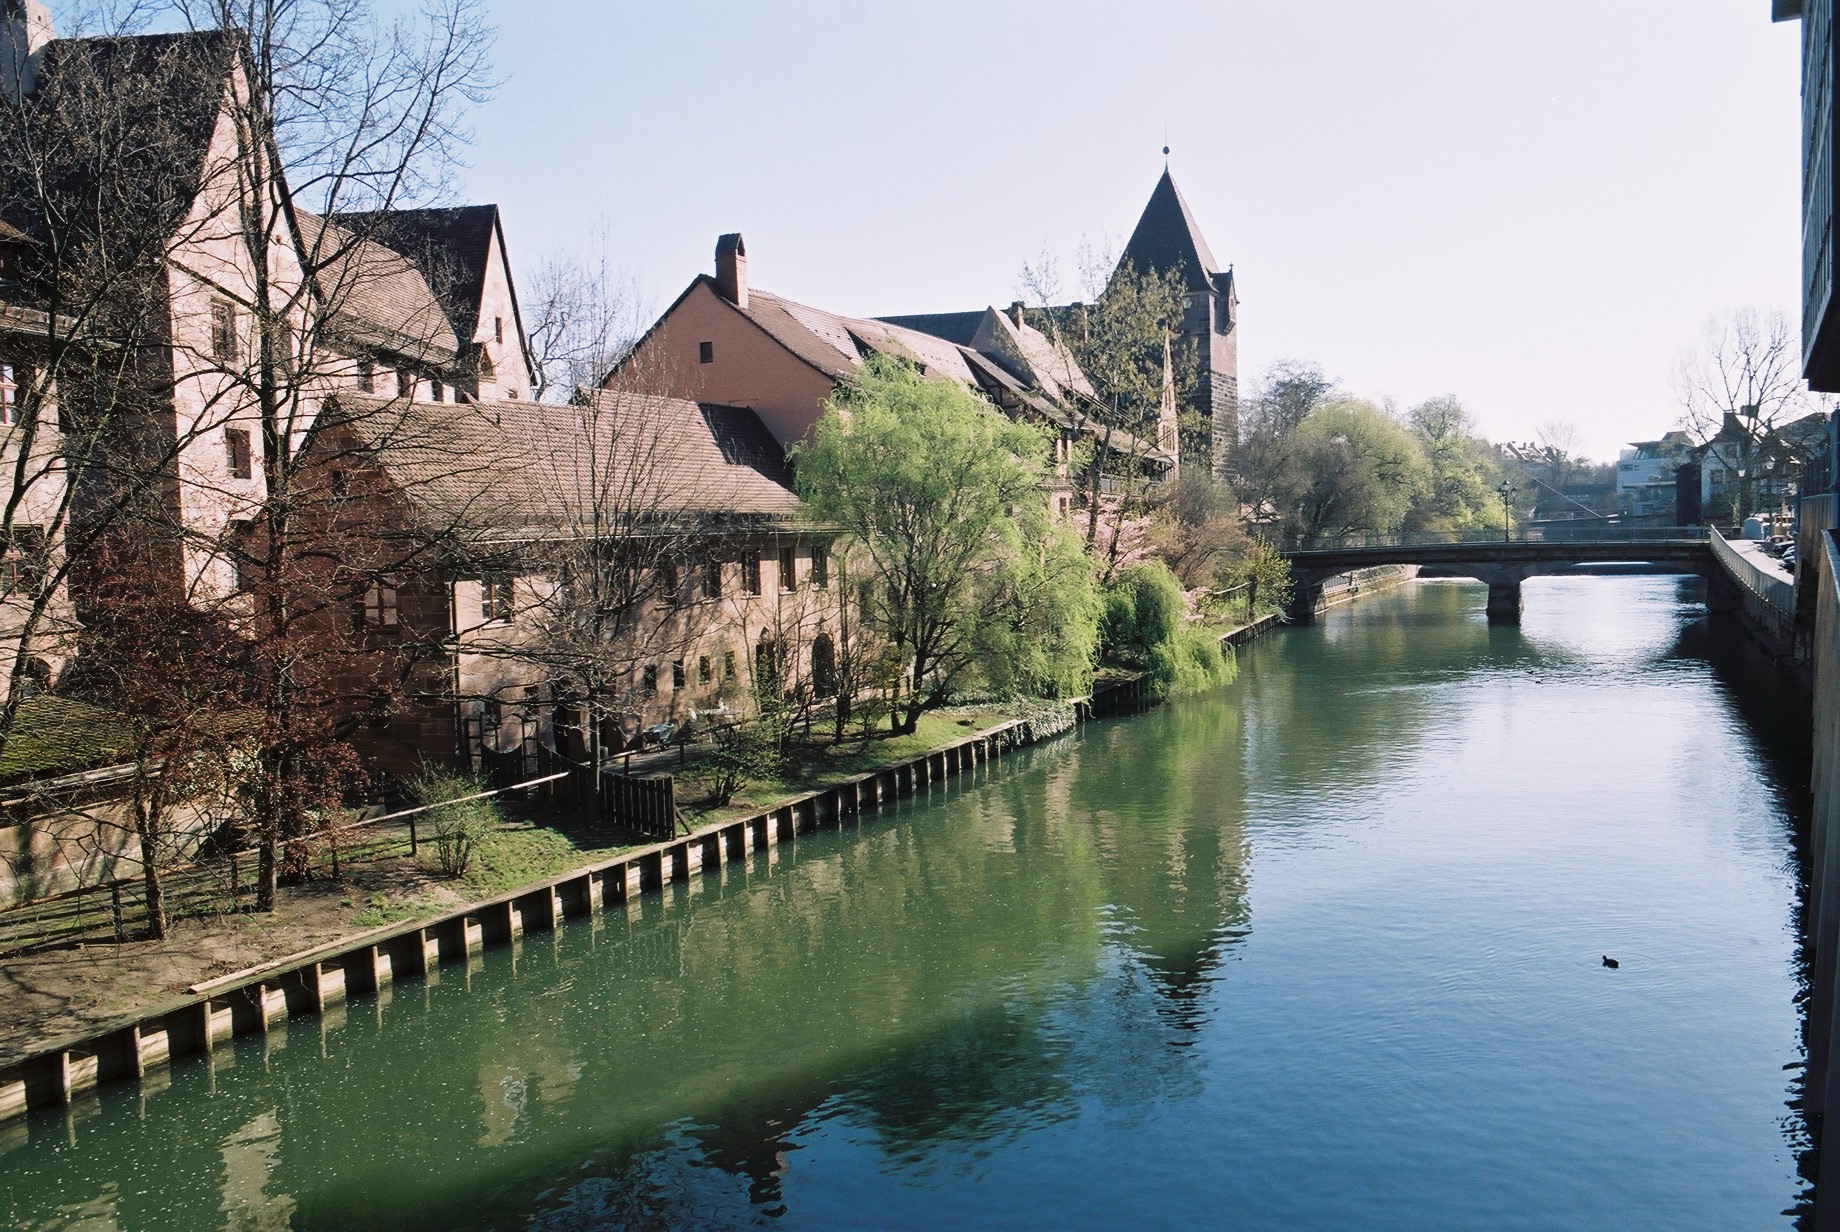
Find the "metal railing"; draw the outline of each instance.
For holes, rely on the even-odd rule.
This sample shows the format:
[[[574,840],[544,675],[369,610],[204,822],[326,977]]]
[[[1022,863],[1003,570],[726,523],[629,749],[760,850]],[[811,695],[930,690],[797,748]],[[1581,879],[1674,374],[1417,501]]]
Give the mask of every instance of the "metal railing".
[[[1618,526],[1579,518],[1576,525],[1545,525],[1504,530],[1426,531],[1315,537],[1285,537],[1279,549],[1286,553],[1454,545],[1651,543],[1704,543],[1709,533],[1705,527]]]

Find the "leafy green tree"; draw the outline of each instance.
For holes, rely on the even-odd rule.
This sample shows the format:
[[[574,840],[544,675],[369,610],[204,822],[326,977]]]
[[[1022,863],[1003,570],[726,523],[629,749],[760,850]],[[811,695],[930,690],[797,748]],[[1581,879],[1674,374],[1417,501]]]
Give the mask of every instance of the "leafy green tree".
[[[1292,434],[1294,447],[1286,469],[1285,492],[1286,530],[1309,538],[1362,532],[1386,533],[1398,530],[1431,482],[1431,469],[1420,441],[1408,428],[1370,402],[1342,398],[1313,408]]]
[[[913,732],[922,714],[972,682],[1009,691],[1062,691],[1079,686],[1089,670],[1097,603],[1090,559],[1049,519],[1044,490],[1050,478],[1049,445],[1039,429],[1012,421],[955,381],[923,379],[906,363],[877,357],[865,364],[855,385],[835,391],[810,444],[796,453],[797,487],[816,517],[840,526],[856,559],[864,619],[904,663],[907,694],[890,712],[896,732]]]
[[[1220,579],[1222,587],[1230,591],[1243,588],[1245,592],[1246,619],[1257,619],[1263,610],[1283,608],[1291,599],[1293,584],[1289,562],[1268,540],[1254,539],[1245,553],[1222,569]]]
[[[1409,412],[1408,423],[1423,448],[1430,467],[1430,481],[1405,518],[1407,529],[1455,530],[1485,528],[1499,524],[1499,497],[1496,490],[1503,475],[1495,448],[1475,434],[1473,418],[1454,395],[1429,399]]]

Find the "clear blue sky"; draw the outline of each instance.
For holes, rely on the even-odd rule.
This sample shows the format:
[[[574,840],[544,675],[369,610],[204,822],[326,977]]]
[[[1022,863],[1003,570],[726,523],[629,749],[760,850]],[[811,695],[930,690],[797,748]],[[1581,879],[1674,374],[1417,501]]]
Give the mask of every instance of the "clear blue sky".
[[[1575,420],[1592,455],[1669,428],[1679,415],[1670,370],[1710,313],[1744,303],[1798,311],[1798,24],[1771,25],[1768,0],[1551,0],[1514,6],[1425,0],[1167,3],[695,3],[497,3],[499,94],[475,115],[478,144],[462,193],[503,204],[514,258],[524,270],[606,227],[616,259],[659,310],[711,259],[718,232],[744,232],[754,284],[839,312],[873,314],[970,308],[1012,299],[1019,267],[1046,246],[1070,260],[1082,236],[1123,241],[1160,173],[1166,124],[1175,175],[1219,259],[1236,264],[1243,300],[1242,375],[1253,376],[1278,357],[1312,358],[1354,392],[1406,402],[1454,392],[1495,439],[1525,439],[1546,418]]]

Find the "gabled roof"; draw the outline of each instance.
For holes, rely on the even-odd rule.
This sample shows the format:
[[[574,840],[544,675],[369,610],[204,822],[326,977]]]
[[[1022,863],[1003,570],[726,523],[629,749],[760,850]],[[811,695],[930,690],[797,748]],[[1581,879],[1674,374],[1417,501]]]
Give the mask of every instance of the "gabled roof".
[[[490,204],[439,208],[393,210],[386,212],[335,212],[333,219],[357,227],[407,257],[417,265],[450,319],[455,334],[464,343],[472,341],[478,330],[478,315],[493,236],[498,226],[498,206]]]
[[[1120,266],[1130,262],[1141,269],[1167,272],[1181,267],[1191,290],[1204,292],[1218,289],[1215,277],[1224,271],[1215,260],[1189,208],[1166,168],[1120,257]]]
[[[354,433],[430,529],[469,544],[578,537],[598,502],[603,512],[618,506],[618,521],[631,528],[635,509],[667,522],[674,519],[784,523],[798,516],[801,506],[788,484],[783,453],[751,410],[625,392],[597,391],[576,405],[520,401],[456,404],[416,403],[341,395],[329,405],[316,432],[341,427]]]
[[[447,316],[419,267],[405,256],[384,245],[306,211],[295,210],[302,248],[310,260],[321,265],[317,282],[335,327],[365,346],[391,351],[425,363],[446,366],[455,362],[460,344]]]

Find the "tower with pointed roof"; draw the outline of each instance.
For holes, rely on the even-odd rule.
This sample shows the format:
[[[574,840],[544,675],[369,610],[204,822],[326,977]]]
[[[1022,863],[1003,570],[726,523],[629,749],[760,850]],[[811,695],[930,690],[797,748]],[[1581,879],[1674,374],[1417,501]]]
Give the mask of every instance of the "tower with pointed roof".
[[[1187,287],[1187,309],[1181,336],[1193,346],[1198,360],[1197,382],[1188,407],[1199,417],[1200,429],[1195,451],[1204,455],[1217,474],[1229,468],[1237,438],[1238,385],[1237,362],[1237,302],[1232,265],[1222,267],[1216,260],[1166,166],[1120,258],[1120,269],[1127,265],[1163,273],[1180,271]]]

